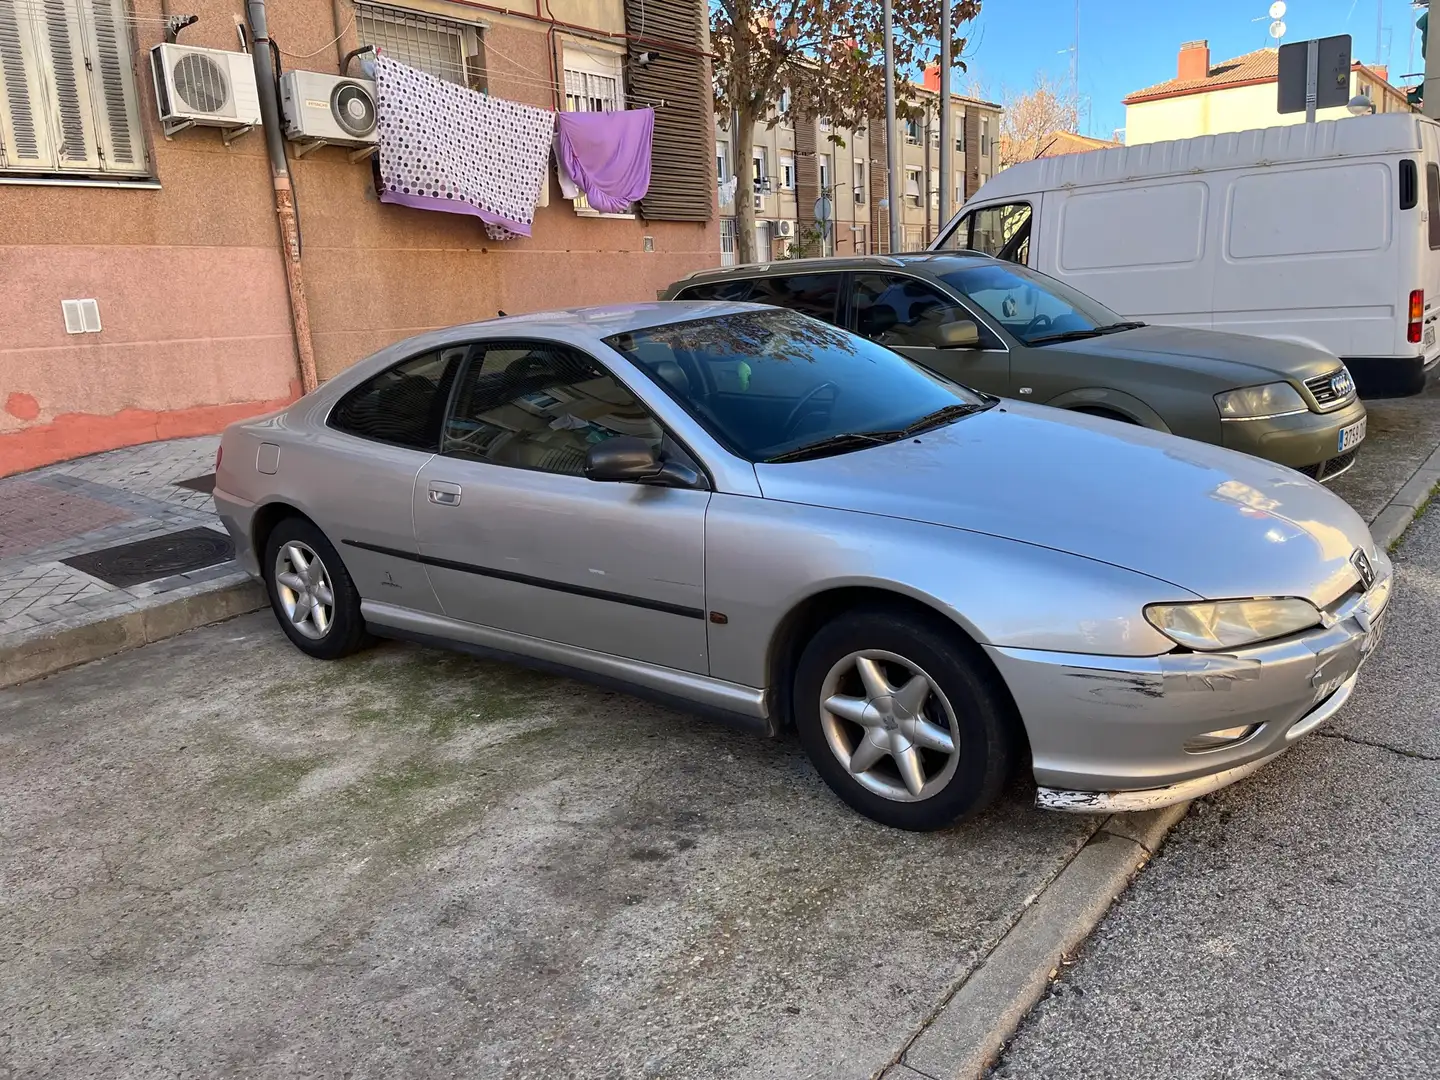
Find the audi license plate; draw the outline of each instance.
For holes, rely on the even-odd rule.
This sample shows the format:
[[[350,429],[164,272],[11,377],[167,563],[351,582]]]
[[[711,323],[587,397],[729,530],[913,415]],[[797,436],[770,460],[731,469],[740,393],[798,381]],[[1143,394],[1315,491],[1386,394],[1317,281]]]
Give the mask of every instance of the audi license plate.
[[[1344,453],[1358,446],[1365,439],[1367,420],[1363,418],[1357,422],[1344,428],[1339,432],[1338,443],[1338,453]]]

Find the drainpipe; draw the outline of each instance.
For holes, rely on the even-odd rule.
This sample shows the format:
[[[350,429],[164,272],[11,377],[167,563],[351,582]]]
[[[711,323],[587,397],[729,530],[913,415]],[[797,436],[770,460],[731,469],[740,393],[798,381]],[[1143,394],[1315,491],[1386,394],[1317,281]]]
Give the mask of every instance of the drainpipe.
[[[264,0],[247,0],[247,13],[251,30],[252,52],[266,144],[271,166],[276,211],[281,233],[281,249],[285,267],[302,391],[307,394],[318,385],[302,271],[301,252],[295,213],[293,193],[282,137],[282,126],[276,94],[273,63]]]

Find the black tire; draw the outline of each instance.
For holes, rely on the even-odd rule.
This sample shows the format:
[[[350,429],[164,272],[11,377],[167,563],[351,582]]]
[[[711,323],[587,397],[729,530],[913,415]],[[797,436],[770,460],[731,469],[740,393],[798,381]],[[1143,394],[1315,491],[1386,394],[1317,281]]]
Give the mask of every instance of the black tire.
[[[882,824],[908,830],[934,830],[978,813],[997,798],[1013,771],[1021,739],[1014,707],[995,674],[986,667],[974,644],[940,617],[883,608],[854,609],[827,624],[807,643],[794,674],[794,709],[797,732],[811,762],[831,789],[856,811]],[[927,677],[949,703],[959,736],[954,770],[940,788],[917,801],[899,801],[876,792],[855,778],[830,746],[821,707],[822,690],[833,669],[859,651],[877,651],[895,655]],[[942,699],[932,695],[926,708],[931,717],[944,717]],[[865,772],[872,782],[896,761],[893,756]],[[838,725],[856,738],[865,729],[846,723]],[[923,750],[926,762],[947,761],[947,757]],[[903,673],[903,666],[891,665],[886,671]],[[944,770],[936,770],[934,782],[939,783]]]
[[[1100,407],[1080,406],[1070,410],[1076,412],[1107,419],[1122,423],[1138,426],[1138,422],[1132,418],[1121,413]]]
[[[339,555],[322,532],[312,522],[302,517],[291,515],[276,525],[267,539],[262,569],[272,609],[282,630],[295,646],[312,657],[325,660],[339,659],[363,648],[371,642],[360,610],[360,597]],[[282,549],[293,543],[302,545],[320,559],[333,598],[325,631],[318,637],[309,636],[300,630],[288,615],[277,573],[277,565]]]

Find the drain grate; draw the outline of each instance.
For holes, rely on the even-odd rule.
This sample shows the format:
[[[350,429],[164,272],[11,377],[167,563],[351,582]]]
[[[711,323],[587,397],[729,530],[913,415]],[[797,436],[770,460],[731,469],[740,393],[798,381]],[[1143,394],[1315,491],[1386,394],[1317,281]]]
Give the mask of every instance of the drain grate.
[[[227,562],[234,558],[234,548],[230,537],[205,527],[198,527],[105,549],[62,560],[65,564],[117,587],[123,588]]]
[[[215,483],[215,472],[175,482],[174,486],[185,488],[190,490],[207,494],[213,494]]]

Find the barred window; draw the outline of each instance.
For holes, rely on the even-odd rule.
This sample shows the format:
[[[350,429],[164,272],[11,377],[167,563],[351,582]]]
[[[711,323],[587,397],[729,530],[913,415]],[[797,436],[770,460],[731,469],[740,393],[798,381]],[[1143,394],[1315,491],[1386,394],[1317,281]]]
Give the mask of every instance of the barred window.
[[[127,0],[0,0],[0,172],[28,174],[149,175],[139,114]]]
[[[614,112],[626,109],[622,79],[622,54],[566,39],[563,54],[565,101],[565,112]],[[585,216],[598,216],[582,194],[571,201],[576,212]]]
[[[379,47],[390,58],[445,80],[479,90],[484,90],[484,64],[480,26],[373,3],[355,3],[356,30],[360,44]]]

